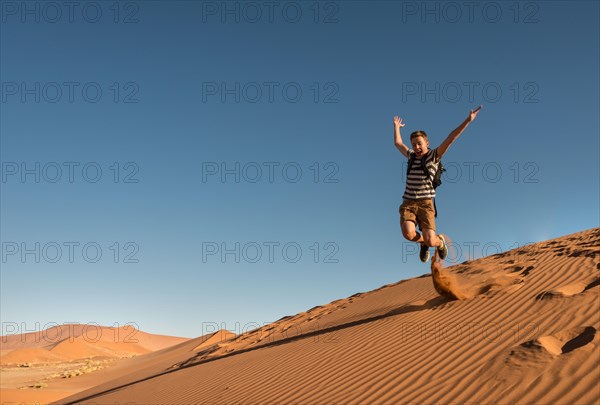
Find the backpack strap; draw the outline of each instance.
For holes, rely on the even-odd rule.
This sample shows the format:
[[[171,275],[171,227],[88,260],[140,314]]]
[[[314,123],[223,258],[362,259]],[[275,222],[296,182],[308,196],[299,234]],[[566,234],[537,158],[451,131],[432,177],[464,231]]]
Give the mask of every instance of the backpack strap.
[[[423,171],[428,178],[430,178],[431,181],[433,181],[433,177],[428,170],[426,164],[427,159],[427,155],[421,159],[421,166]],[[433,153],[433,161],[435,164],[435,161],[437,157],[437,149],[434,149],[432,153]]]
[[[411,169],[414,163],[415,157],[414,151],[408,160],[407,171],[407,175],[410,174]]]
[[[432,179],[430,178],[432,177],[427,168],[426,163],[426,157],[421,159],[421,167],[424,173],[427,177],[428,178]]]
[[[435,196],[432,200],[433,200],[434,210],[434,217],[437,218],[438,214],[437,208],[435,200]],[[438,148],[434,149],[433,158],[433,162],[436,163],[437,157],[437,149]],[[438,168],[440,164],[441,166],[441,160],[439,161],[437,161]],[[433,176],[432,177],[432,184],[435,178],[435,175]]]

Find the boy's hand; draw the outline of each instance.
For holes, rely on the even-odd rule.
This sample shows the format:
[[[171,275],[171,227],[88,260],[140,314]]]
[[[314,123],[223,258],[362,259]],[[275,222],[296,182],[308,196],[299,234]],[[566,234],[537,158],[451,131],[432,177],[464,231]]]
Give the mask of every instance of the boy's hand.
[[[476,110],[471,110],[470,113],[468,120],[470,122],[474,120],[480,110],[481,110],[482,106],[480,104],[480,106],[475,109]]]
[[[394,119],[394,124],[396,128],[404,127],[406,125],[402,123],[402,119],[398,116],[395,116]]]

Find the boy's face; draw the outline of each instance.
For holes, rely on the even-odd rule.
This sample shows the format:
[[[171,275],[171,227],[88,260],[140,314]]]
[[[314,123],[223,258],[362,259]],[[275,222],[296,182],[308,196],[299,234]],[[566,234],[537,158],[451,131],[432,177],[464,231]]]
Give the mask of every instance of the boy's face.
[[[420,136],[411,139],[411,143],[414,151],[417,157],[419,157],[419,158],[427,153],[428,149],[429,143],[424,137]]]

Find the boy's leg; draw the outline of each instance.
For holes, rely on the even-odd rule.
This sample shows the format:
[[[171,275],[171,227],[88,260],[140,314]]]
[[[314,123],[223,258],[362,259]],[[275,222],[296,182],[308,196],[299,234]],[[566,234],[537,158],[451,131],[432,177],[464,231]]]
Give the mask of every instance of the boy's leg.
[[[416,230],[417,216],[418,212],[418,208],[413,201],[406,200],[399,206],[400,220],[400,225],[402,232],[403,236],[408,240],[416,242],[423,242],[422,235]]]
[[[419,257],[421,262],[426,262],[430,259],[429,246],[424,243],[423,235],[419,234],[416,230],[416,226],[414,222],[410,221],[401,222],[401,224],[403,235],[409,240],[419,243],[420,245]]]
[[[440,258],[440,259],[444,260],[447,256],[448,252],[446,242],[442,235],[436,235],[435,231],[430,229],[426,229],[422,231],[423,233],[424,243],[431,247],[435,247]]]
[[[416,229],[416,225],[414,221],[408,220],[403,221],[401,218],[400,224],[403,236],[408,240],[415,242],[419,242],[419,243],[423,242],[423,237]]]
[[[439,244],[439,239],[436,235],[435,214],[432,202],[431,200],[422,200],[419,205],[417,213],[417,220],[419,227],[423,234],[424,243],[431,247],[437,247]]]
[[[435,228],[435,214],[433,204],[431,200],[428,200],[420,207],[417,218],[420,228],[423,234],[424,243],[431,247],[435,247],[440,258],[443,260],[447,257],[448,251],[444,238],[440,235],[436,235]]]
[[[423,230],[422,231],[423,235],[424,243],[431,247],[435,247],[437,248],[440,244],[440,240],[438,236],[436,234],[435,230],[429,229],[425,229]]]
[[[400,224],[403,236],[408,240],[420,243],[420,248],[419,257],[422,262],[427,262],[430,256],[428,246],[423,243],[423,236],[417,232],[416,228],[417,214],[418,210],[414,202],[406,201],[399,207],[400,217]]]

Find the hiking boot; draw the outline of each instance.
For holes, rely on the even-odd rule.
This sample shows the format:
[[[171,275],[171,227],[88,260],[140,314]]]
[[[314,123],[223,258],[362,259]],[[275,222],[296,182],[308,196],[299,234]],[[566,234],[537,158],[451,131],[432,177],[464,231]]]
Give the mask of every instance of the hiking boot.
[[[424,263],[428,261],[430,257],[429,246],[428,246],[425,244],[420,244],[420,251],[419,255],[421,262],[425,262]]]
[[[443,260],[447,257],[448,253],[448,249],[444,238],[442,235],[438,235],[439,239],[440,239],[441,245],[437,247],[437,253],[440,259]]]

